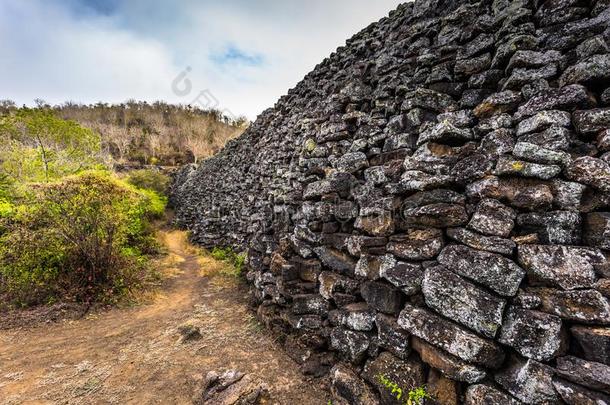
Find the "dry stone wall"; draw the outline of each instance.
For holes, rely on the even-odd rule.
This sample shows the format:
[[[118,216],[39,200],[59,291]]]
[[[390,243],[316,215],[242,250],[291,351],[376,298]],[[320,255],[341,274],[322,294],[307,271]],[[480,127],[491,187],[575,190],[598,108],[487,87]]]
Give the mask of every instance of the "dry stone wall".
[[[260,319],[282,335],[287,351],[310,375],[330,375],[336,404],[404,403],[409,391],[425,384],[428,394],[441,404],[593,404],[610,403],[610,121],[610,0],[420,0],[402,6],[349,40],[261,116],[245,134],[199,166],[184,167],[176,176],[171,195],[178,223],[190,229],[193,240],[204,246],[230,246],[248,251],[248,278],[252,284]]]

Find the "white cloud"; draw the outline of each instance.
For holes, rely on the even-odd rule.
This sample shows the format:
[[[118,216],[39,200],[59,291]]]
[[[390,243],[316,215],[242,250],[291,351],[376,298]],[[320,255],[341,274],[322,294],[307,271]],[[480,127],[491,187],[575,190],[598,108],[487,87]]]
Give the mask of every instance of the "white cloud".
[[[384,16],[400,2],[393,0],[383,0],[374,3],[366,0],[303,1],[289,0],[281,2],[273,0],[219,2],[184,0],[177,2],[154,0],[128,0],[117,4],[118,8],[108,15],[91,12],[84,13],[82,8],[69,7],[82,0],[72,0],[68,2],[35,0],[24,1],[0,0],[0,51],[3,61],[0,65],[0,98],[11,98],[20,103],[31,103],[37,96],[55,104],[69,100],[84,102],[120,102],[130,98],[152,101],[162,99],[171,102],[190,102],[200,90],[208,89],[220,101],[220,107],[251,118],[269,106],[346,39],[370,23]],[[230,46],[252,56],[260,55],[263,64],[218,63],[210,56],[221,54]],[[183,98],[171,91],[171,82],[188,65],[193,70],[187,75],[193,86],[193,92]]]
[[[31,103],[33,98],[39,97],[51,102],[60,102],[68,100],[85,101],[123,101],[130,97],[148,99],[167,94],[168,79],[176,74],[170,55],[166,48],[158,42],[137,37],[128,31],[115,29],[103,19],[93,21],[73,19],[65,10],[51,8],[46,4],[33,1],[8,4],[0,2],[0,19],[18,17],[9,21],[0,21],[3,31],[11,29],[17,32],[0,32],[0,54],[8,58],[0,66],[0,91],[3,97],[15,98],[19,103]],[[16,21],[28,23],[22,28],[18,27]]]

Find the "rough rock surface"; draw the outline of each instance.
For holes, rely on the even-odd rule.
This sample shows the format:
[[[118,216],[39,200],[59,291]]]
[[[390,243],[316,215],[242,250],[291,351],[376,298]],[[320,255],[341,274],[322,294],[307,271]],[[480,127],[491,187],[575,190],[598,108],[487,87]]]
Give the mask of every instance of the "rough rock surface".
[[[465,405],[496,405],[500,404],[505,405],[517,405],[522,402],[516,400],[509,395],[488,385],[480,384],[472,385],[467,389],[465,396]]]
[[[216,156],[177,172],[170,192],[178,224],[190,229],[193,241],[206,247],[229,246],[248,253],[247,268],[256,303],[269,318],[266,324],[293,341],[301,342],[311,358],[337,359],[330,376],[336,403],[378,404],[408,378],[402,370],[379,386],[363,369],[421,370],[421,382],[447,403],[593,403],[604,400],[605,383],[598,378],[610,362],[610,157],[610,1],[604,0],[418,0],[401,5],[386,18],[365,28],[334,52]],[[597,363],[594,376],[579,373],[579,367]]]
[[[405,360],[399,359],[387,352],[383,352],[375,360],[370,360],[365,364],[362,375],[365,380],[378,389],[382,403],[401,403],[400,400],[408,397],[409,391],[416,389],[424,384],[424,377],[423,368],[421,362],[411,359]],[[398,387],[389,391],[386,385],[389,380]]]
[[[427,306],[433,309],[442,315],[451,319],[489,338],[494,338],[502,322],[502,316],[505,305],[505,301],[479,288],[473,284],[463,279],[458,275],[441,266],[427,269],[422,286],[422,290]]]
[[[554,388],[552,380],[554,373],[550,367],[533,360],[523,360],[515,356],[510,359],[508,368],[499,372],[494,375],[496,382],[521,401],[528,404],[549,403],[549,404],[558,403],[559,396]]]
[[[600,392],[593,391],[576,384],[571,383],[561,379],[557,378],[552,381],[556,390],[560,395],[564,402],[571,405],[598,405],[610,403],[610,396]]]
[[[461,245],[452,245],[443,250],[438,258],[439,262],[458,274],[484,285],[498,294],[504,296],[514,296],[525,274],[524,270],[511,260],[501,255],[480,251]]]
[[[533,284],[546,284],[568,290],[592,287],[597,279],[595,271],[595,265],[604,263],[605,258],[601,252],[594,249],[567,246],[523,245],[519,247],[519,260],[521,264],[527,271],[529,280]]]
[[[269,402],[271,399],[269,395],[269,386],[257,380],[254,376],[234,370],[228,370],[221,374],[213,371],[208,373],[202,386],[193,397],[193,403],[197,405],[261,405]]]
[[[586,324],[593,324],[610,325],[610,301],[597,290],[588,290],[564,291],[545,288],[527,290],[539,298],[541,302],[541,309],[545,312],[559,316],[563,319]]]
[[[510,308],[506,313],[499,341],[504,344],[513,348],[524,357],[531,358],[540,361],[549,361],[556,357],[564,352],[567,346],[567,336],[560,318],[546,313],[524,309],[516,308]]]
[[[610,365],[610,328],[585,327],[583,326],[574,326],[570,331],[578,343],[584,353],[584,358],[588,360]]]
[[[407,305],[398,318],[398,325],[413,335],[434,345],[467,362],[494,368],[501,364],[504,359],[502,349],[492,341],[482,338],[451,322],[446,320],[430,311]]]
[[[586,361],[572,356],[567,356],[557,360],[556,370],[558,375],[565,379],[594,390],[598,390],[602,392],[610,392],[610,367],[603,364]]]
[[[423,362],[438,370],[444,375],[452,380],[461,381],[469,383],[474,383],[482,380],[486,377],[486,373],[484,369],[474,366],[431,345],[418,338],[413,338],[412,345],[414,350],[418,352]]]
[[[331,384],[331,391],[340,404],[359,405],[376,405],[380,404],[379,400],[373,389],[368,386],[358,375],[355,371],[348,367],[343,365],[337,365],[330,370]]]

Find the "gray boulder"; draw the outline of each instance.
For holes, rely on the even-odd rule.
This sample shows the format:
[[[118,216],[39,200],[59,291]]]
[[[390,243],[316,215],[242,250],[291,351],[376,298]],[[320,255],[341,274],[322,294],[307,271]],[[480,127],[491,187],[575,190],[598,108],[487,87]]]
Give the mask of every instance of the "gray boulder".
[[[440,265],[426,270],[422,285],[422,290],[427,306],[433,309],[442,315],[459,323],[489,338],[494,338],[502,323],[502,318],[505,305],[505,301],[481,289]]]
[[[514,396],[523,402],[529,404],[552,404],[559,403],[559,397],[554,388],[552,379],[554,374],[553,370],[549,367],[534,360],[523,360],[515,356],[510,359],[508,367],[497,373],[494,376],[495,381]]]
[[[504,360],[504,353],[493,341],[484,339],[469,331],[427,310],[407,304],[398,319],[398,325],[411,334],[467,362],[491,368],[498,368]]]
[[[484,285],[502,296],[515,296],[522,280],[526,272],[511,260],[500,255],[488,252],[479,251],[465,246],[452,245],[445,248],[438,257],[439,262],[456,273]]]
[[[541,312],[518,308],[510,307],[506,314],[499,339],[499,342],[513,348],[520,354],[525,357],[544,362],[549,361],[565,352],[568,344],[567,334],[559,317]]]
[[[534,284],[540,284],[560,287],[569,290],[592,287],[596,280],[595,265],[605,263],[605,258],[601,252],[595,249],[556,245],[521,245],[518,249],[519,262],[527,272],[529,281]]]

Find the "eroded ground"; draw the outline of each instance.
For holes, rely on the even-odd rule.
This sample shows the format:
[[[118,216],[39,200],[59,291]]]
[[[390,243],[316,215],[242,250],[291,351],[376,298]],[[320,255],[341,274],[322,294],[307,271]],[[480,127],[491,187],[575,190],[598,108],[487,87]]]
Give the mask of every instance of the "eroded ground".
[[[147,404],[152,403],[189,404],[193,394],[207,372],[234,369],[255,375],[270,386],[274,400],[281,404],[327,404],[326,394],[318,382],[308,380],[299,373],[296,365],[258,324],[246,305],[246,291],[235,278],[222,275],[223,264],[199,256],[187,243],[183,232],[169,231],[160,233],[170,253],[165,262],[164,272],[171,275],[167,286],[147,304],[125,309],[117,309],[75,320],[0,331],[0,404]],[[190,324],[200,327],[202,339],[181,344],[178,326]]]

